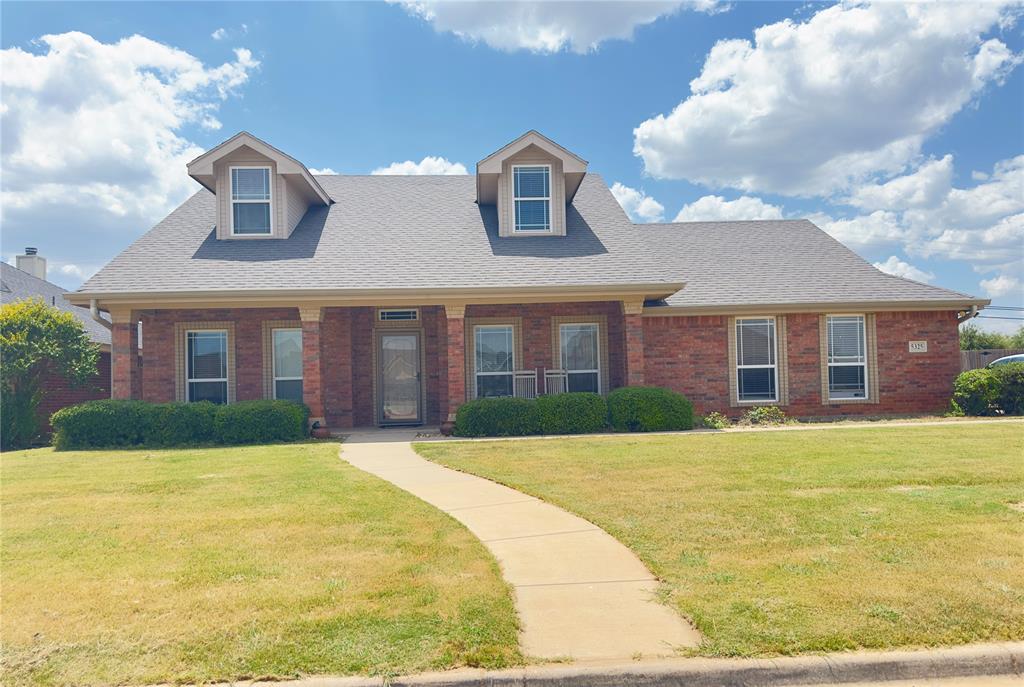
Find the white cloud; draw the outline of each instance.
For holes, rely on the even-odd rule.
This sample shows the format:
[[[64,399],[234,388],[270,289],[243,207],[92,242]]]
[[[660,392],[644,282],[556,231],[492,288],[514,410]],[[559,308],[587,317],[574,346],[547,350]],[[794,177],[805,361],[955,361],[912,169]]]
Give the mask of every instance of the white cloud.
[[[387,166],[375,169],[371,173],[375,175],[464,175],[468,173],[466,168],[462,163],[452,162],[443,157],[426,156],[419,163],[409,160],[402,162],[394,162]]]
[[[725,200],[722,196],[708,195],[684,206],[675,217],[675,222],[700,221],[715,221],[771,219],[783,219],[782,208],[765,202],[755,197],[743,196],[731,201]]]
[[[203,151],[185,135],[196,127],[214,131],[221,126],[215,115],[221,102],[242,88],[259,64],[247,49],[236,49],[234,60],[218,66],[207,66],[189,53],[137,35],[106,44],[80,32],[42,36],[35,44],[43,49],[32,53],[15,47],[0,51],[0,84],[3,88],[2,133],[2,218],[6,241],[54,247],[49,251],[55,260],[75,264],[108,258],[111,245],[124,246],[199,188],[185,173],[185,164]]]
[[[83,269],[77,265],[72,263],[68,263],[60,267],[60,272],[63,274],[80,279],[84,279],[86,276]]]
[[[900,259],[894,255],[883,262],[874,262],[873,266],[885,273],[924,283],[932,281],[936,276],[932,273],[924,271],[907,262]]]
[[[324,168],[309,168],[309,172],[314,175],[334,175],[339,174],[331,168],[326,167]]]
[[[482,42],[495,49],[506,51],[526,50],[538,53],[553,53],[568,49],[581,54],[596,50],[601,43],[610,39],[631,40],[637,27],[652,23],[685,7],[708,12],[721,10],[718,0],[652,0],[595,2],[533,1],[511,2],[458,2],[430,0],[400,0],[406,11],[432,24],[435,30],[450,32],[469,42]]]
[[[634,131],[634,152],[643,159],[646,171],[656,177],[685,179],[707,185],[808,196],[833,194],[880,173],[896,174],[919,155],[923,142],[978,96],[988,85],[1001,83],[1021,59],[996,38],[985,38],[990,31],[1012,25],[1017,10],[998,3],[878,3],[839,3],[819,11],[805,21],[786,20],[757,28],[752,41],[737,39],[719,41],[709,52],[700,75],[689,83],[691,94],[670,113],[645,120]]]
[[[1024,286],[1018,278],[1007,275],[1000,275],[995,278],[981,281],[980,285],[987,295],[992,298],[997,298],[1009,295],[1015,295],[1018,297],[1024,297]]]
[[[224,28],[219,28],[211,33],[211,38],[218,41],[224,39],[227,35],[227,30]]]
[[[661,222],[664,218],[664,206],[653,198],[649,196],[642,190],[637,190],[624,185],[619,182],[615,182],[610,190],[624,210],[634,222]]]
[[[845,202],[858,207],[872,209],[902,210],[913,208],[932,208],[950,193],[953,173],[953,155],[947,155],[941,159],[929,161],[919,166],[913,173],[897,177],[882,184],[869,183],[858,187]]]

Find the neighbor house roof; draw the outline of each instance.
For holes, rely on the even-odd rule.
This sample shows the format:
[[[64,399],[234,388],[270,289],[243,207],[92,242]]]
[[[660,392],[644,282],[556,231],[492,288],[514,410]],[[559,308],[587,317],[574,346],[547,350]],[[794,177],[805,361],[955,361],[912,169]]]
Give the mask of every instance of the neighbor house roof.
[[[665,223],[636,225],[636,231],[644,236],[650,250],[666,263],[678,266],[687,287],[661,301],[649,304],[651,310],[733,311],[768,306],[817,306],[823,304],[875,304],[901,302],[912,303],[917,307],[939,307],[946,304],[964,306],[989,302],[965,294],[883,273],[808,220],[759,220],[748,221]]]
[[[93,320],[89,310],[71,304],[65,298],[66,290],[56,285],[41,279],[6,263],[0,263],[0,301],[4,304],[31,298],[37,298],[63,311],[72,313],[83,325],[91,340],[102,345],[109,345],[111,341],[110,330]]]
[[[327,207],[311,207],[289,238],[257,241],[218,241],[214,236],[215,198],[208,190],[199,191],[84,284],[83,293],[109,295],[143,292],[314,290],[420,289],[617,286],[653,284],[652,293],[669,294],[681,286],[679,267],[650,252],[643,233],[637,232],[599,175],[587,175],[567,212],[567,236],[498,238],[496,207],[475,204],[475,176],[361,176],[317,175],[317,180],[336,202]]]

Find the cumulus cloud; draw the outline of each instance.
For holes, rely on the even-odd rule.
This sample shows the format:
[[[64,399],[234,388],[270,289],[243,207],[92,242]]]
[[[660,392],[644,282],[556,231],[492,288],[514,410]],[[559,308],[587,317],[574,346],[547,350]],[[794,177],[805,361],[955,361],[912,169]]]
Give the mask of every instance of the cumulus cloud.
[[[597,49],[602,42],[613,39],[630,40],[637,28],[677,12],[686,7],[707,12],[719,11],[721,7],[716,0],[663,0],[614,1],[591,3],[560,1],[483,2],[455,2],[443,0],[402,0],[401,4],[409,14],[422,18],[440,32],[449,32],[469,42],[482,42],[495,49],[506,51],[526,50],[538,53],[554,53],[566,49],[579,53],[586,53]]]
[[[1000,275],[995,278],[981,281],[980,285],[987,295],[993,298],[997,298],[1010,295],[1015,295],[1019,298],[1024,296],[1024,284],[1016,277],[1005,275]]]
[[[870,183],[859,186],[845,202],[861,208],[900,210],[933,207],[944,199],[950,192],[953,173],[953,155],[946,155],[942,159],[929,161],[921,165],[912,173],[894,178],[884,183]]]
[[[62,274],[77,278],[78,279],[84,279],[86,275],[83,269],[79,266],[72,263],[61,265],[60,270]]]
[[[219,28],[212,32],[210,37],[216,40],[220,40],[224,39],[227,35],[227,30],[224,28]]]
[[[637,190],[624,185],[616,181],[611,188],[611,192],[627,214],[635,222],[661,222],[664,218],[664,206],[653,198],[649,196],[642,190]]]
[[[42,36],[35,44],[42,50],[28,51],[15,47],[0,51],[0,80],[4,95],[0,165],[3,174],[2,207],[5,241],[38,245],[60,261],[57,248],[68,253],[63,259],[72,264],[109,258],[110,245],[125,246],[199,187],[185,174],[185,164],[204,151],[187,137],[190,131],[217,130],[221,126],[215,115],[222,101],[237,93],[260,63],[246,49],[234,50],[234,60],[210,67],[189,53],[137,35],[106,44],[82,32]]]
[[[886,273],[920,282],[927,283],[933,280],[935,276],[933,273],[922,270],[909,263],[898,258],[898,256],[893,255],[883,262],[874,262],[873,266]]]
[[[309,168],[309,172],[314,175],[334,175],[339,174],[331,168],[326,167],[324,168]]]
[[[468,173],[466,168],[462,163],[452,162],[443,157],[426,156],[418,163],[411,160],[400,162],[394,162],[387,166],[374,169],[370,174],[377,175],[464,175]]]
[[[731,201],[726,201],[722,196],[708,195],[684,206],[675,217],[675,222],[700,221],[727,221],[732,220],[783,219],[782,208],[766,203],[759,198],[747,196],[743,196]]]
[[[880,174],[888,176],[898,173],[920,155],[922,143],[991,85],[1001,83],[1022,58],[989,32],[1013,24],[1017,11],[1011,6],[994,2],[962,3],[881,3],[839,3],[819,11],[805,21],[786,20],[757,28],[753,41],[737,39],[719,41],[708,54],[700,75],[690,82],[690,95],[671,112],[646,120],[634,130],[634,153],[642,158],[647,172],[659,178],[678,178],[718,187],[806,196],[834,194]],[[937,161],[932,173],[941,173],[943,161]],[[900,188],[883,191],[899,195]]]

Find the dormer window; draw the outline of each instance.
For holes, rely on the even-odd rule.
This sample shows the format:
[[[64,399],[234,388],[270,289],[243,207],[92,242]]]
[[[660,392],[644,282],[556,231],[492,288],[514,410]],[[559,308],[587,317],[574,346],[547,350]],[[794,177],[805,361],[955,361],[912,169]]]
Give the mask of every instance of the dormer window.
[[[532,232],[551,233],[551,165],[531,165],[529,166],[513,166],[515,231],[526,233]]]
[[[268,235],[272,233],[271,216],[271,167],[230,167],[231,193],[231,235]]]

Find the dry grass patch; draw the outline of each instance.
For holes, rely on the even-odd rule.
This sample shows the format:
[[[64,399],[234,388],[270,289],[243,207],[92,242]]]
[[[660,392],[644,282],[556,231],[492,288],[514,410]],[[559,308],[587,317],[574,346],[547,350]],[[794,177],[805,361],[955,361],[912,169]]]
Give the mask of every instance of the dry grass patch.
[[[339,461],[337,444],[311,444],[215,449],[54,453],[47,449],[4,454],[0,459],[2,518],[4,683],[8,685],[133,684],[347,673],[390,674],[467,665],[499,667],[519,662],[516,621],[510,593],[487,551],[458,523],[403,491]]]
[[[523,441],[428,443],[416,445],[419,452],[432,460],[504,483],[570,510],[598,524],[635,551],[664,582],[665,600],[694,622],[706,638],[700,654],[741,656],[1024,639],[1024,514],[1006,506],[1024,500],[1024,424],[1001,423],[667,436],[632,436]]]

